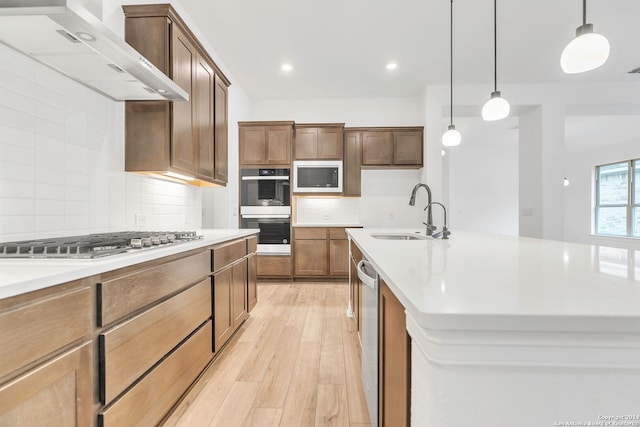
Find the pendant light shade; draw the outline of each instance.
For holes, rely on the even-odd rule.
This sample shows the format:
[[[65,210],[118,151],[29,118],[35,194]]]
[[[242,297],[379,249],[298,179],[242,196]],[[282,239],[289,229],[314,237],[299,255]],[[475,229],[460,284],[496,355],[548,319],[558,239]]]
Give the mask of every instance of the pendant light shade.
[[[508,101],[501,97],[501,93],[497,89],[497,4],[497,0],[494,0],[494,90],[491,94],[490,98],[484,105],[482,109],[482,116],[485,121],[496,121],[507,117],[510,112],[510,105]]]
[[[510,112],[510,105],[508,101],[502,97],[499,91],[494,91],[496,92],[492,92],[490,99],[483,105],[482,110],[482,116],[485,121],[493,121],[500,120],[507,117]]]
[[[586,24],[586,0],[583,0],[583,25],[577,28],[576,33],[576,38],[571,41],[564,49],[561,56],[561,67],[565,73],[572,74],[589,71],[599,67],[605,63],[608,58],[610,50],[610,46],[608,40],[603,36],[593,32],[593,24]]]
[[[451,121],[447,131],[442,136],[442,142],[443,146],[450,147],[460,145],[462,137],[459,131],[456,130],[453,124],[453,0],[450,0],[450,121]]]
[[[459,145],[461,141],[462,136],[461,136],[460,132],[455,129],[455,125],[449,125],[447,130],[442,136],[442,142],[443,146],[447,147],[451,147]]]

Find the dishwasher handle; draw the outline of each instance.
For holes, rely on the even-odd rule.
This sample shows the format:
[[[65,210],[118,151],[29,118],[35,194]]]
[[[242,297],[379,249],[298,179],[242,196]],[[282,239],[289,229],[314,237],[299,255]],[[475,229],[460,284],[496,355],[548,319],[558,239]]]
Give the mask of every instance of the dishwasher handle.
[[[358,278],[367,286],[373,289],[377,288],[378,275],[372,265],[367,261],[363,259],[357,264],[357,268]]]

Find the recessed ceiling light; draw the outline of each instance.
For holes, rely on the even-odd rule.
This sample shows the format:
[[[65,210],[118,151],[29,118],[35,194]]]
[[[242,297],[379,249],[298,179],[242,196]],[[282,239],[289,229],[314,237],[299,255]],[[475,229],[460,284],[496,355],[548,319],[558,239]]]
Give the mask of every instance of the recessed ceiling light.
[[[389,63],[386,65],[386,69],[389,70],[393,70],[397,68],[397,64],[392,62],[393,63]]]
[[[293,68],[291,64],[285,63],[283,65],[282,63],[281,69],[286,72],[290,72],[292,69]]]

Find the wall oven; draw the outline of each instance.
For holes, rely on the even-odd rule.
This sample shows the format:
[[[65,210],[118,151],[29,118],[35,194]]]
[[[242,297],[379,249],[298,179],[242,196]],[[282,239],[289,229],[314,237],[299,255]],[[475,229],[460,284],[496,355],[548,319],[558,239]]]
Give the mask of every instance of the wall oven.
[[[290,255],[291,212],[290,199],[291,195],[289,169],[262,169],[241,169],[240,208],[241,219],[240,228],[248,228],[259,229],[257,251],[260,255]]]
[[[342,161],[293,161],[293,193],[317,193],[321,192],[332,193],[342,193],[342,187],[343,165]]]

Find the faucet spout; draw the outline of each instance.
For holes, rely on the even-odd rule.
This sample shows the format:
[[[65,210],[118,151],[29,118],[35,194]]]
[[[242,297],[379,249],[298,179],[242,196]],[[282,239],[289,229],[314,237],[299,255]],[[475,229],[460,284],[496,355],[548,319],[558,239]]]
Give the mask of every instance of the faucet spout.
[[[425,210],[427,210],[427,221],[426,225],[427,227],[426,234],[430,236],[435,229],[433,225],[431,205],[432,205],[432,195],[431,190],[428,185],[421,183],[417,183],[414,187],[411,194],[409,204],[411,206],[415,206],[415,202],[416,194],[419,188],[424,188],[427,192],[428,204]]]
[[[442,239],[448,239],[449,237],[448,236],[452,233],[448,230],[447,223],[446,207],[441,203],[439,202],[430,202],[425,209],[426,210],[431,208],[431,205],[438,205],[442,207],[444,214],[444,225],[442,231],[433,236],[438,238],[438,235],[442,234]]]

